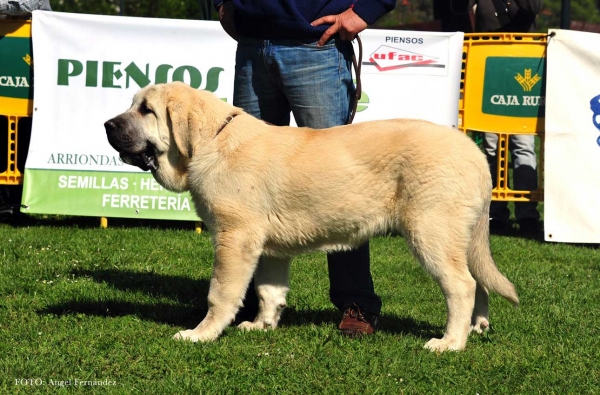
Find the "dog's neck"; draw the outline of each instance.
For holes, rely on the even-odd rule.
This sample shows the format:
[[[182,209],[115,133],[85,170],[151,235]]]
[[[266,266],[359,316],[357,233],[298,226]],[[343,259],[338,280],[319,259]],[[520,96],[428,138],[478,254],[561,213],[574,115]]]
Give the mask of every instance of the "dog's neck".
[[[219,135],[234,119],[240,113],[232,113],[227,117],[225,121],[217,131],[216,130],[215,137]]]

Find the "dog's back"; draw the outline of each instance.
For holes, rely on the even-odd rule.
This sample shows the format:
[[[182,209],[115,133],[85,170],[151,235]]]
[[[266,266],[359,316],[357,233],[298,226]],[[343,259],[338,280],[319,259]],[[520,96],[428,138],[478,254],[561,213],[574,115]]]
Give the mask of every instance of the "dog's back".
[[[268,190],[278,192],[267,199],[269,235],[266,245],[267,252],[281,248],[294,250],[345,248],[358,245],[375,234],[393,231],[409,234],[417,224],[423,222],[441,225],[446,217],[452,218],[463,227],[472,228],[491,197],[491,180],[486,160],[475,144],[460,132],[449,128],[418,120],[392,120],[369,122],[317,131],[305,130],[295,131],[289,136],[271,136],[282,148],[275,157],[270,156],[271,166],[266,181]]]

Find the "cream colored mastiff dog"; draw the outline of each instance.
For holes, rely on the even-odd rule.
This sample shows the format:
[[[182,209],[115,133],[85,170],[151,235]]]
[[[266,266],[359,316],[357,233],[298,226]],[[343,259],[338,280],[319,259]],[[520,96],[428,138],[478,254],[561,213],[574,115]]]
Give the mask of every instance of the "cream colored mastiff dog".
[[[429,340],[424,347],[436,351],[465,349],[469,331],[481,332],[488,328],[488,291],[494,291],[517,306],[518,298],[513,285],[496,268],[489,247],[489,209],[492,187],[488,164],[477,146],[461,132],[420,120],[400,119],[368,122],[322,130],[272,126],[219,99],[211,93],[193,89],[182,83],[148,86],[136,94],[130,109],[105,123],[108,140],[124,162],[150,171],[163,188],[177,192],[190,191],[198,214],[212,232],[215,259],[208,297],[208,314],[196,328],[179,332],[174,338],[195,341],[214,341],[233,320],[253,275],[259,300],[259,312],[254,321],[241,323],[240,328],[262,330],[276,327],[286,303],[290,262],[294,256],[304,252],[344,250],[361,244],[374,235],[395,231],[403,234],[421,265],[438,283],[446,299],[448,311],[447,324],[443,338]]]

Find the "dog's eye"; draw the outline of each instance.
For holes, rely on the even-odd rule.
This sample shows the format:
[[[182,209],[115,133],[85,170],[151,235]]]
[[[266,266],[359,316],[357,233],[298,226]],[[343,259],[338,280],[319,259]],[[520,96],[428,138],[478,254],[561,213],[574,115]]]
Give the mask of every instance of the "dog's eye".
[[[142,115],[153,114],[154,114],[153,110],[145,103],[143,103],[140,107],[140,111]]]

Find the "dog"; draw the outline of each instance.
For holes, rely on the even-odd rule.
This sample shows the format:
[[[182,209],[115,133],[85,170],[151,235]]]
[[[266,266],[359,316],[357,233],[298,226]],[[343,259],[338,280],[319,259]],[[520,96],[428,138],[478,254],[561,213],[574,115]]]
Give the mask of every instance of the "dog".
[[[150,171],[159,184],[172,192],[190,191],[198,215],[211,231],[215,258],[208,296],[208,313],[195,329],[177,332],[175,339],[194,341],[214,341],[234,319],[253,276],[259,300],[259,311],[254,321],[241,323],[240,328],[250,330],[275,329],[286,303],[290,262],[295,255],[312,251],[340,251],[359,246],[373,236],[391,232],[402,234],[419,262],[439,285],[447,303],[448,315],[444,337],[430,339],[424,347],[436,352],[465,349],[469,332],[483,333],[488,327],[488,292],[498,293],[517,307],[519,301],[515,287],[496,267],[489,247],[489,209],[492,187],[490,172],[486,159],[474,142],[460,131],[421,120],[403,119],[372,121],[318,130],[302,127],[282,127],[270,125],[221,100],[212,93],[191,88],[183,82],[147,86],[136,94],[130,109],[104,123],[108,141],[125,163]]]

